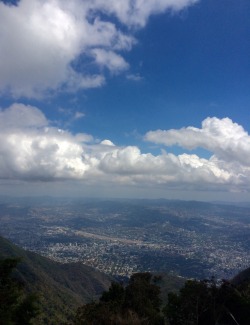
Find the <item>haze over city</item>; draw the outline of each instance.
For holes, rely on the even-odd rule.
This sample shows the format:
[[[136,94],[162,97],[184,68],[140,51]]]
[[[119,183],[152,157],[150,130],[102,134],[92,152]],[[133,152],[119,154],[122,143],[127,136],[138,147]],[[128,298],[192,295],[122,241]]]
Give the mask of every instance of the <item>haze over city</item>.
[[[141,0],[71,0],[22,0],[18,1],[0,1],[0,190],[2,195],[25,196],[36,195],[159,198],[194,200],[249,201],[250,184],[250,92],[250,19],[250,4],[248,0],[157,0],[153,1]]]

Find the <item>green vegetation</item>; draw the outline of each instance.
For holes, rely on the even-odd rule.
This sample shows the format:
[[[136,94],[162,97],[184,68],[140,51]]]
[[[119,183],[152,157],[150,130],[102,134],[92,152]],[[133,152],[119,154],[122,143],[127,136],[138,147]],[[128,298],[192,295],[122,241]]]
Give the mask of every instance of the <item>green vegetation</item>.
[[[231,325],[241,324],[242,325],[248,325],[250,320],[250,296],[245,289],[249,286],[249,282],[244,285],[236,286],[231,282],[223,280],[221,284],[217,285],[213,278],[210,280],[199,281],[191,280],[187,281],[179,294],[170,293],[167,305],[164,311],[169,321],[170,325],[212,325],[216,324],[220,325],[224,324]]]
[[[160,288],[154,282],[158,280],[149,273],[138,273],[131,276],[129,283],[125,288],[121,284],[113,283],[108,291],[103,293],[99,302],[93,302],[83,306],[78,309],[74,324],[79,325],[134,325],[138,324],[163,325],[164,323],[164,319],[160,312],[161,303],[160,294]]]
[[[20,261],[16,266],[14,274],[17,281],[23,284],[23,291],[27,294],[34,292],[39,294],[39,304],[41,312],[36,319],[35,325],[60,325],[70,320],[74,316],[76,309],[84,303],[90,302],[93,299],[97,299],[103,291],[108,289],[112,280],[106,275],[80,263],[68,264],[60,264],[34,253],[23,250],[0,236],[0,259],[13,258],[18,258]],[[7,325],[7,323],[0,323],[0,325]],[[22,325],[27,324],[23,321]]]
[[[21,249],[0,237],[0,325],[60,325],[64,324],[79,325],[223,325],[248,325],[250,321],[250,268],[243,271],[230,281],[223,280],[219,284],[213,277],[209,280],[189,280],[184,283],[184,278],[164,274],[138,273],[133,274],[126,285],[116,282],[110,282],[109,278],[91,268],[83,266],[79,263],[62,265],[33,253],[27,252]],[[96,300],[99,294],[100,299]]]
[[[93,302],[85,305],[79,308],[74,321],[73,325],[161,325],[165,324],[176,325],[248,325],[250,320],[250,296],[249,292],[250,284],[250,269],[239,275],[233,282],[223,280],[220,285],[213,279],[200,281],[194,280],[188,280],[179,293],[169,293],[167,305],[161,310],[160,288],[157,283],[161,281],[161,277],[154,277],[149,273],[138,273],[133,275],[130,279],[129,284],[125,287],[117,283],[113,283],[108,291],[103,293],[99,302]],[[234,281],[239,283],[234,285]]]
[[[38,297],[34,294],[26,294],[22,283],[13,277],[13,272],[17,265],[20,260],[16,259],[5,259],[0,261],[0,324],[9,325],[24,325],[32,324],[32,320],[39,314],[39,304]]]

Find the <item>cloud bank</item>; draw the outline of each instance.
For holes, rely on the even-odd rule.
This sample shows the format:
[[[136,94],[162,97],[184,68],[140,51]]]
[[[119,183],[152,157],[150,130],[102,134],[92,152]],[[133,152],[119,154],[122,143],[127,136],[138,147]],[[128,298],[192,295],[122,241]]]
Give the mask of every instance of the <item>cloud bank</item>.
[[[227,118],[219,119],[214,117],[205,119],[202,123],[202,128],[200,129],[193,127],[189,127],[178,130],[160,130],[148,132],[145,136],[145,140],[158,144],[163,144],[166,146],[178,145],[183,148],[191,150],[200,147],[208,150],[214,153],[217,158],[222,161],[226,161],[229,163],[230,161],[237,162],[242,165],[249,166],[250,164],[250,157],[249,153],[250,145],[250,138],[247,132],[241,126],[236,123],[233,123],[231,119]]]
[[[168,10],[174,12],[179,11],[197,2],[198,0],[93,0],[20,0],[16,6],[0,2],[0,92],[3,94],[7,93],[17,98],[22,97],[37,98],[59,90],[76,91],[80,89],[99,87],[105,83],[106,72],[114,74],[129,70],[129,64],[124,57],[124,52],[129,51],[137,43],[133,35],[133,30],[144,27],[151,15],[163,13]]]
[[[14,104],[9,107],[0,111],[0,178],[5,180],[42,181],[52,182],[56,180],[76,180],[85,184],[111,184],[147,186],[151,188],[157,187],[181,189],[235,191],[250,191],[250,137],[242,127],[229,119],[208,118],[203,121],[201,129],[189,127],[178,130],[150,131],[145,136],[146,140],[156,143],[161,143],[167,146],[178,144],[184,148],[190,149],[198,146],[212,151],[211,158],[206,159],[193,154],[185,153],[177,155],[163,151],[158,156],[150,153],[142,153],[137,146],[117,146],[109,139],[97,142],[93,136],[84,133],[74,134],[55,127],[38,108],[21,104]]]

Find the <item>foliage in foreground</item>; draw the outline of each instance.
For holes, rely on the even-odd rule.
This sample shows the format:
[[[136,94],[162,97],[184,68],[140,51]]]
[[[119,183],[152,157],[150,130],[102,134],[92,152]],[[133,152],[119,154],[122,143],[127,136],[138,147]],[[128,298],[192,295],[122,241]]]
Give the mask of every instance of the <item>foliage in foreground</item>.
[[[160,288],[157,284],[161,281],[160,277],[154,276],[149,273],[137,273],[132,276],[127,286],[114,282],[111,285],[108,291],[103,292],[99,302],[94,302],[84,305],[78,309],[73,322],[74,325],[194,325],[246,325],[250,324],[250,269],[240,273],[233,281],[223,281],[219,284],[213,279],[200,281],[194,280],[188,280],[182,289],[177,293],[170,293],[168,296],[168,301],[165,307],[161,311],[162,303],[160,296]],[[26,294],[22,283],[13,277],[13,273],[20,259],[8,259],[0,260],[0,325],[27,325],[38,324],[36,316],[39,314],[39,302],[36,295]]]
[[[8,258],[9,259],[0,260],[0,325],[26,325],[31,324],[33,318],[37,316],[39,312],[38,301],[37,296],[34,294],[25,295],[24,291],[24,287],[21,282],[18,281],[12,277],[13,272],[17,265],[20,259]]]
[[[93,302],[83,306],[78,309],[74,324],[77,325],[164,325],[164,320],[163,315],[160,314],[161,298],[160,300],[160,288],[151,281],[155,280],[150,273],[138,273],[131,276],[128,286],[124,287],[118,283],[113,283],[108,291],[103,293],[99,302]]]
[[[132,276],[127,287],[124,287],[120,284],[113,282],[108,292],[104,292],[99,302],[93,302],[79,308],[73,325],[161,325],[165,324],[176,325],[246,325],[250,324],[250,303],[249,282],[244,284],[244,286],[236,286],[227,281],[222,281],[219,286],[215,279],[201,281],[193,280],[188,280],[178,294],[174,293],[170,293],[168,297],[168,302],[165,307],[161,311],[160,289],[156,284],[156,278],[149,273],[137,273]]]
[[[169,320],[170,325],[190,325],[194,324],[201,325],[238,325],[236,324],[245,325],[250,324],[250,295],[245,294],[245,291],[239,290],[239,288],[224,280],[220,285],[217,285],[213,278],[210,280],[197,281],[191,280],[187,281],[179,294],[169,293],[168,303],[164,311]]]

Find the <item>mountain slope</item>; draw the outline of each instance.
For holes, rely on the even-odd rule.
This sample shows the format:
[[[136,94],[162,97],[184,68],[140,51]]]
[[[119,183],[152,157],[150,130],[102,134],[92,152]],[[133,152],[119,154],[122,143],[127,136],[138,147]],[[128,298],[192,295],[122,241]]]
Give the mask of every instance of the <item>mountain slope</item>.
[[[42,308],[42,312],[39,322],[37,319],[36,324],[61,324],[71,317],[77,307],[96,298],[105,290],[110,286],[111,279],[106,275],[80,263],[61,264],[34,253],[23,250],[2,237],[0,237],[0,258],[13,257],[20,257],[21,261],[18,266],[15,276],[19,278],[25,285],[28,291],[37,292],[40,298]]]
[[[232,280],[231,282],[235,285],[250,284],[250,267],[246,269],[237,274]]]
[[[250,267],[242,271],[232,279],[231,283],[236,286],[241,293],[246,297],[248,297],[249,302],[250,300]]]

